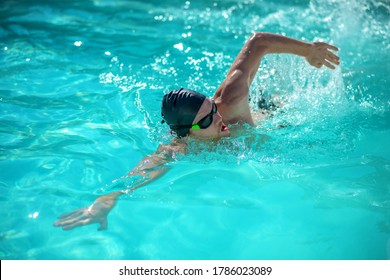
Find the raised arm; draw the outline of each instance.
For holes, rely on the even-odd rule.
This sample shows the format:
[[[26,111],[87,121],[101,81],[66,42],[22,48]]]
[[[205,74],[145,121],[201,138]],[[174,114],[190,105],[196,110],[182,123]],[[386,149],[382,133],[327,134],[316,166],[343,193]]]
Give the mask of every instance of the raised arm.
[[[266,54],[277,53],[281,53],[292,54],[304,57],[309,63],[311,65],[319,68],[324,65],[331,69],[335,69],[335,65],[339,65],[339,57],[330,50],[338,51],[338,48],[329,44],[321,42],[308,43],[284,36],[270,33],[256,32],[250,37],[243,47],[233,63],[227,75],[227,79],[237,71],[242,72],[243,77],[248,86],[250,85],[260,65],[261,60]]]
[[[173,144],[167,145],[161,145],[156,152],[143,158],[128,174],[128,175],[116,180],[120,182],[132,181],[132,188],[117,191],[98,197],[89,207],[81,208],[59,216],[59,220],[54,223],[54,226],[60,227],[64,230],[69,230],[77,227],[95,223],[101,224],[98,230],[105,230],[107,227],[107,217],[109,213],[116,204],[117,200],[121,195],[130,193],[136,189],[149,183],[155,180],[167,172],[168,167],[163,164],[173,160],[176,153],[185,153],[185,147],[183,143],[179,142],[174,142]]]
[[[225,123],[235,123],[241,121],[254,125],[248,102],[249,88],[259,68],[262,59],[266,54],[277,53],[283,53],[292,54],[304,57],[310,65],[320,68],[324,65],[331,69],[335,69],[335,65],[340,65],[339,57],[331,51],[338,51],[337,47],[321,42],[308,43],[280,35],[270,33],[256,32],[246,42],[237,56],[228,72],[226,78],[214,94],[214,99],[223,118]]]

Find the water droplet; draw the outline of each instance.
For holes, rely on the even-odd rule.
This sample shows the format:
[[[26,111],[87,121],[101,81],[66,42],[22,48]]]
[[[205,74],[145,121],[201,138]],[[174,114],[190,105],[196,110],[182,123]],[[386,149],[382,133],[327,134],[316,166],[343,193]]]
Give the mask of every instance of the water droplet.
[[[35,212],[33,213],[28,215],[29,218],[36,219],[38,217],[39,213],[40,212]]]
[[[184,47],[182,43],[177,43],[179,44],[175,44],[174,47],[175,48],[181,51],[185,50],[184,49]]]

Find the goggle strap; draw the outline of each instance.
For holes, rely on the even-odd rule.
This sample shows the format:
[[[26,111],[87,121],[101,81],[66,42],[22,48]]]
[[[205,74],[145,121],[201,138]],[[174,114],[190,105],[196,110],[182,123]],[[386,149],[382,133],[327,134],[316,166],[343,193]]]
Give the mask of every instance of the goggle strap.
[[[195,130],[199,130],[200,128],[198,124],[196,124],[192,126],[192,129]]]

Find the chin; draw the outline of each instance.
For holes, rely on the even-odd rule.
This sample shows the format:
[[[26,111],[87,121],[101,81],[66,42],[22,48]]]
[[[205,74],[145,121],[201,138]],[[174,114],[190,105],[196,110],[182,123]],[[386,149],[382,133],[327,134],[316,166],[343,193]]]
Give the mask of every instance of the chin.
[[[223,131],[219,134],[219,138],[231,137],[230,136],[230,131],[226,130],[228,131]]]

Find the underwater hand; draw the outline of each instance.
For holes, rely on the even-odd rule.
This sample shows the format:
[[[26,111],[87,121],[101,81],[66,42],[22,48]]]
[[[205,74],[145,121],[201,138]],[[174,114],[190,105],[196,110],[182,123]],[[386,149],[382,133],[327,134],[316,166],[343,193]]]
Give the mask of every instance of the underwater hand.
[[[340,63],[340,58],[332,52],[330,50],[338,51],[338,48],[332,45],[322,42],[314,42],[313,44],[312,42],[310,49],[309,54],[305,57],[309,64],[315,67],[319,68],[323,66],[324,65],[329,68],[331,69],[335,69],[335,65],[339,65]]]
[[[82,226],[99,222],[100,226],[97,230],[103,230],[107,229],[107,216],[116,203],[116,198],[112,196],[108,195],[97,198],[91,206],[84,208],[78,209],[68,213],[58,216],[59,220],[54,223],[54,226],[60,227],[64,230],[70,230],[76,227]]]

